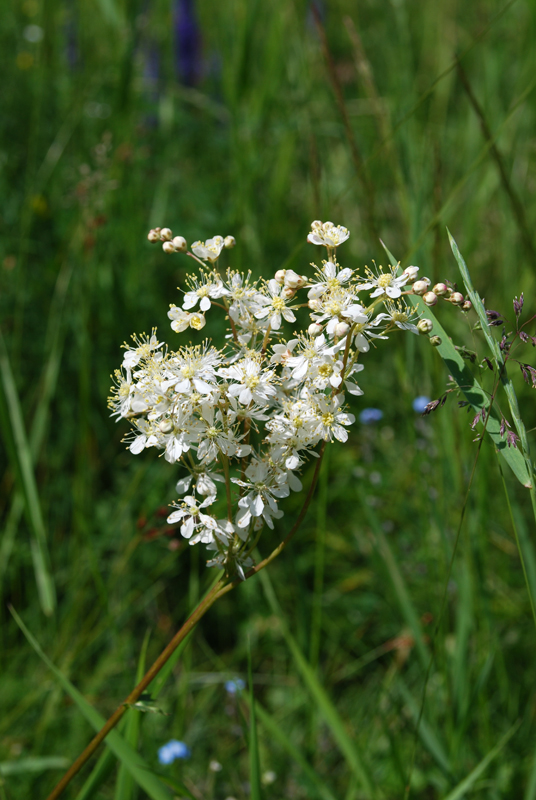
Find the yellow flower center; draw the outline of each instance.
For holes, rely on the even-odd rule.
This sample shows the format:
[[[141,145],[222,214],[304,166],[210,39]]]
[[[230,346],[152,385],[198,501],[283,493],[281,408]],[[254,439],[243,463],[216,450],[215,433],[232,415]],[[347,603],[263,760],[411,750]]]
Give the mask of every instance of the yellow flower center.
[[[401,311],[395,311],[391,313],[391,318],[393,322],[405,323],[408,321],[408,317],[406,313]]]
[[[278,297],[275,297],[272,301],[272,305],[275,311],[281,312],[285,307],[285,303],[283,299]]]
[[[329,377],[333,372],[333,367],[329,363],[325,363],[320,366],[318,371],[320,376],[326,378],[324,377]]]
[[[386,288],[388,286],[392,283],[392,277],[394,277],[390,274],[381,274],[378,278],[378,287],[382,288]]]
[[[198,315],[192,315],[192,316],[190,320],[190,326],[196,330],[201,330],[204,326],[205,322],[203,317]]]
[[[322,424],[329,428],[333,426],[334,420],[335,418],[333,414],[329,412],[327,412],[322,415]]]
[[[258,385],[260,381],[258,376],[254,375],[255,376],[248,376],[245,380],[245,384],[249,389],[253,389],[254,390]]]

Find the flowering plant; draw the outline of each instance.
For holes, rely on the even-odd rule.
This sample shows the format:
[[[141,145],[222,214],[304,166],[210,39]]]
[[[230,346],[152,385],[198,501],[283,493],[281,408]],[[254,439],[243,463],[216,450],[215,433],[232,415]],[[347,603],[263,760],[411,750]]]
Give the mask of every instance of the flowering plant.
[[[307,459],[320,457],[326,443],[348,440],[347,429],[356,419],[346,408],[346,393],[356,396],[363,394],[355,379],[364,366],[360,360],[374,342],[399,329],[428,335],[434,325],[405,304],[404,294],[420,294],[427,305],[434,305],[440,295],[467,309],[464,297],[440,283],[431,292],[428,278],[417,280],[418,266],[389,265],[389,270],[365,268],[364,276],[337,261],[337,248],[351,235],[345,227],[314,220],[307,241],[326,248],[327,256],[310,276],[279,269],[271,279],[254,280],[250,273],[218,268],[221,252],[234,246],[235,238],[218,236],[193,244],[189,255],[201,265],[197,273],[187,277],[182,307],[172,304],[168,313],[173,331],[203,330],[207,313],[216,307],[225,313],[229,326],[221,348],[210,342],[183,345],[174,351],[159,341],[154,330],[150,336],[133,337],[135,346],[127,346],[109,403],[114,415],[131,421],[133,428],[126,438],[133,455],[153,446],[184,473],[176,484],[179,496],[167,523],[180,526],[180,534],[192,544],[204,543],[211,554],[208,565],[222,567],[227,577],[245,579],[247,570],[254,566],[252,555],[265,524],[270,530],[283,515],[279,502],[292,492],[303,489],[299,473]],[[147,235],[151,242],[162,241],[165,252],[186,252],[186,240],[167,229],[156,228]],[[283,323],[303,325],[288,336]]]
[[[219,265],[220,254],[236,245],[233,236],[196,241],[188,254],[201,268],[188,278],[182,306],[171,305],[168,314],[173,332],[200,331],[206,326],[206,315],[214,306],[224,313],[229,327],[220,348],[209,341],[188,343],[172,351],[155,334],[133,336],[134,346],[126,345],[121,369],[116,370],[109,403],[113,416],[131,421],[132,430],[124,439],[135,456],[151,446],[161,450],[167,462],[178,465],[182,473],[175,487],[179,496],[168,519],[190,544],[203,543],[210,552],[208,564],[224,571],[137,685],[61,779],[47,800],[56,800],[122,717],[139,699],[174,652],[217,599],[270,563],[286,546],[300,526],[313,495],[326,444],[349,439],[347,429],[356,419],[346,408],[346,395],[362,396],[356,377],[363,368],[360,358],[379,340],[398,330],[429,336],[437,324],[421,314],[441,298],[467,311],[472,303],[444,282],[431,287],[429,278],[418,279],[417,266],[400,267],[389,254],[389,269],[364,267],[364,275],[339,263],[336,250],[351,235],[345,227],[314,220],[307,241],[326,248],[326,257],[308,276],[280,268],[269,281]],[[283,515],[279,502],[302,487],[299,472],[310,457],[317,459],[312,480],[294,526],[265,559],[255,564],[253,555],[265,525],[271,530]],[[167,228],[155,228],[147,234],[150,242],[161,242],[165,253],[188,252],[187,241]],[[441,350],[442,338],[433,334],[429,342]],[[283,323],[298,325],[289,338]],[[405,303],[411,294],[412,307]]]

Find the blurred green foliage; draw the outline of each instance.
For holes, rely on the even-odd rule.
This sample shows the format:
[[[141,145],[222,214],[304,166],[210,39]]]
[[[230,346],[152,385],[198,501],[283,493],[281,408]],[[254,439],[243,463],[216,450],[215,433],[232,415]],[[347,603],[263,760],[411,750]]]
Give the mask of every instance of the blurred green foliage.
[[[528,0],[475,2],[398,0],[318,3],[325,43],[309,2],[202,1],[192,6],[201,41],[197,82],[187,86],[176,72],[182,38],[177,42],[177,7],[166,0],[10,0],[0,14],[0,48],[3,76],[0,97],[0,326],[5,341],[0,564],[1,593],[0,798],[43,797],[91,736],[86,722],[23,638],[7,610],[12,603],[50,658],[104,717],[111,713],[133,685],[143,639],[149,629],[148,662],[160,652],[210,581],[200,548],[170,549],[160,509],[175,499],[173,469],[150,451],[133,458],[120,442],[126,428],[111,421],[105,409],[111,371],[120,363],[120,342],[154,326],[173,344],[166,314],[189,267],[185,256],[167,256],[145,241],[150,226],[167,225],[190,241],[218,234],[236,236],[232,265],[269,277],[282,265],[304,271],[320,254],[304,241],[312,218],[330,219],[352,230],[340,260],[351,268],[385,258],[377,236],[406,264],[415,263],[433,280],[460,280],[444,229],[452,230],[486,305],[512,317],[512,297],[524,291],[527,317],[534,312],[536,6]],[[270,569],[270,585],[254,579],[221,600],[197,629],[157,702],[168,715],[144,714],[134,740],[145,761],[158,770],[157,748],[172,737],[187,741],[193,758],[168,774],[205,799],[247,798],[249,699],[226,695],[224,681],[247,670],[248,639],[253,663],[261,776],[273,770],[276,780],[260,789],[266,798],[368,798],[367,779],[378,798],[402,798],[412,760],[411,797],[422,800],[468,796],[536,798],[534,627],[497,459],[489,442],[483,445],[447,590],[447,611],[433,637],[476,448],[467,415],[454,401],[424,420],[411,410],[415,395],[440,396],[448,378],[443,364],[427,342],[404,336],[397,347],[369,354],[361,382],[365,395],[354,409],[375,405],[385,413],[381,424],[356,427],[347,446],[334,447],[322,474],[315,507],[291,547]],[[535,539],[527,492],[505,474],[513,518],[526,539]],[[488,354],[466,318],[445,307],[439,317],[456,342]],[[143,797],[109,759],[104,783],[86,797]],[[529,430],[536,425],[530,389],[520,387],[521,412]],[[53,579],[58,604],[48,617],[42,611],[45,575]],[[425,672],[432,649],[436,651],[417,737]],[[299,497],[288,499],[283,530],[299,510]],[[93,765],[72,784],[81,788]],[[221,772],[209,771],[211,758],[222,764]]]

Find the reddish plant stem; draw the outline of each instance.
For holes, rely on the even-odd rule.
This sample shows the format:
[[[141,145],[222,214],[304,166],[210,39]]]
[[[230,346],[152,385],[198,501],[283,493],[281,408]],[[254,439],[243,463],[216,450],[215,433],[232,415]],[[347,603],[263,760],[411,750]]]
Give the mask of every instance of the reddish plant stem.
[[[136,702],[168,660],[179,645],[214,603],[242,582],[238,579],[228,583],[223,578],[212,589],[194,611],[153,664],[144,677],[108,720],[103,727],[71,766],[60,781],[48,796],[46,800],[57,800],[71,781],[93,754],[109,733],[117,724],[130,706]],[[246,580],[265,567],[278,556],[291,540],[299,528],[304,518],[313,497],[319,475],[326,443],[324,441],[321,446],[310,487],[299,515],[295,523],[285,538],[272,552],[269,556],[246,573]]]
[[[108,734],[117,724],[125,713],[130,705],[135,703],[143,692],[162,668],[178,646],[217,599],[232,588],[231,584],[224,585],[221,580],[213,588],[195,610],[169,643],[140,682],[118,708],[72,765],[48,797],[47,800],[56,800],[63,792],[72,779],[88,760]]]

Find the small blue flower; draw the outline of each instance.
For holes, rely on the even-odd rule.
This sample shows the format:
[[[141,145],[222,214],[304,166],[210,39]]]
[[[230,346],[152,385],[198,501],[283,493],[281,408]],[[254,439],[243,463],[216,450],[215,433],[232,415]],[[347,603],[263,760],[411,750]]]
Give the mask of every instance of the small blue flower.
[[[372,408],[364,408],[359,415],[359,419],[362,424],[367,425],[376,422],[380,421],[383,417],[383,413],[380,409]]]
[[[167,765],[178,759],[187,759],[191,755],[190,750],[185,743],[177,740],[170,740],[167,744],[163,745],[158,751],[158,758],[160,763]]]
[[[430,402],[430,398],[427,396],[419,396],[414,399],[412,406],[414,411],[420,414],[424,413],[426,407]]]
[[[240,691],[243,691],[245,687],[245,682],[239,678],[234,678],[236,679],[225,681],[225,688],[228,693],[233,695]]]

